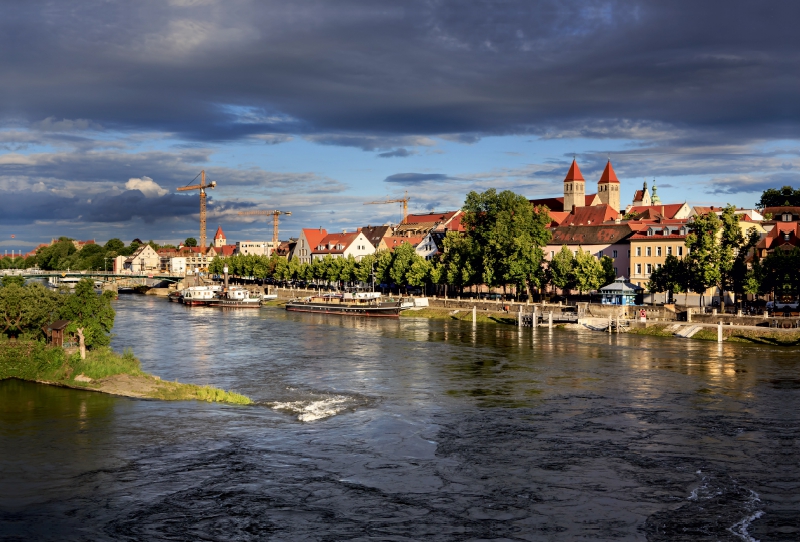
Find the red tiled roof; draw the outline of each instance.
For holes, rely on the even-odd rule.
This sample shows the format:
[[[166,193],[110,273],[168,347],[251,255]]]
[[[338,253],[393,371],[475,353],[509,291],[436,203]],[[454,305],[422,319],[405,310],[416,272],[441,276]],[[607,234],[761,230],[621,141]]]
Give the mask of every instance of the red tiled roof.
[[[214,239],[225,239],[225,236],[222,229],[221,230],[221,226],[218,226]]]
[[[394,236],[391,236],[383,238],[383,242],[391,252],[398,246],[404,243],[410,244],[411,246],[415,247],[425,238],[421,236],[406,237]]]
[[[574,226],[564,226],[555,228],[550,245],[594,245],[615,244],[631,236],[636,231],[627,224],[606,224],[604,225],[596,225],[586,226],[582,225]]]
[[[321,240],[328,234],[326,230],[321,228],[311,228],[307,229],[302,229],[303,234],[308,242],[308,245],[312,251],[316,247],[319,245]]]
[[[561,224],[562,226],[571,225],[584,225],[601,224],[605,222],[615,220],[620,214],[607,204],[588,207],[578,207],[571,212]]]
[[[232,256],[236,248],[236,245],[224,245],[219,247],[213,247],[218,256],[225,257]]]
[[[653,235],[648,235],[644,233],[639,232],[630,237],[631,240],[651,240],[674,239],[684,239],[688,236],[684,235],[675,235],[677,234],[664,235],[658,231]]]
[[[800,246],[800,222],[776,222],[774,227],[768,232],[766,236],[762,238],[756,246],[756,248],[769,250],[787,244],[795,246]],[[784,237],[786,233],[790,233],[790,238],[787,242]]]
[[[644,195],[644,190],[636,190],[634,194],[633,202],[634,201],[635,202],[639,201],[640,203],[643,199]]]
[[[609,159],[601,177],[597,184],[602,184],[615,183],[619,184],[619,181],[615,173],[611,164]]]
[[[551,226],[557,226],[561,224],[570,214],[569,212],[557,211],[549,211],[549,215],[551,219]]]
[[[633,213],[639,215],[644,215],[654,219],[657,216],[662,216],[668,219],[674,219],[676,214],[683,208],[684,204],[667,204],[663,205],[639,206],[634,206],[629,209],[627,213]]]
[[[439,222],[444,222],[452,218],[459,211],[453,211],[449,212],[438,212],[423,214],[408,214],[402,223],[405,224],[424,223]]]
[[[355,239],[358,236],[360,232],[352,232],[350,233],[332,233],[325,236],[317,243],[317,245],[312,246],[312,254],[342,254]],[[337,248],[337,246],[341,246],[341,248]]]
[[[573,159],[572,163],[568,172],[563,182],[578,181],[585,181],[575,159]]]
[[[545,198],[529,200],[532,206],[545,206],[552,212],[565,212],[564,205],[564,197],[558,197],[556,198]],[[597,194],[585,194],[585,206],[594,206],[592,205],[597,197]]]

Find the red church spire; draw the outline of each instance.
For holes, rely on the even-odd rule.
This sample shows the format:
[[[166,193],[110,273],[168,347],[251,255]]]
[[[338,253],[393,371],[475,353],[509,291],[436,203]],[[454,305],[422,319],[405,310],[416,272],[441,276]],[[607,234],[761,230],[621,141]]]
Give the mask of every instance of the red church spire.
[[[563,182],[580,181],[585,181],[575,159],[573,159],[571,166]]]
[[[602,184],[615,183],[619,184],[619,181],[614,171],[609,159],[608,162],[601,177],[597,184]]]
[[[221,230],[221,226],[218,226],[214,239],[226,239],[225,235],[222,229]]]

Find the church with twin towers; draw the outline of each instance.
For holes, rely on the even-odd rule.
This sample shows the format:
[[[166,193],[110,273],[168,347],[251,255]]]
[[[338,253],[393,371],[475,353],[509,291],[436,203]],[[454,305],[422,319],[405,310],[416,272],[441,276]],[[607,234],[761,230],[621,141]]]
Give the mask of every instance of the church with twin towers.
[[[576,215],[585,215],[584,208],[594,208],[591,213],[592,219],[596,220],[598,213],[603,215],[604,219],[618,218],[621,214],[634,210],[638,213],[645,212],[648,216],[659,214],[667,218],[675,217],[663,215],[673,215],[671,207],[681,208],[687,204],[663,206],[657,194],[654,180],[653,185],[653,192],[652,197],[645,182],[642,189],[635,191],[632,203],[623,208],[621,204],[621,184],[609,159],[597,183],[597,192],[586,194],[586,181],[575,159],[573,160],[563,182],[563,197],[536,199],[530,201],[534,205],[544,205],[550,210],[551,214],[557,221],[569,214]]]

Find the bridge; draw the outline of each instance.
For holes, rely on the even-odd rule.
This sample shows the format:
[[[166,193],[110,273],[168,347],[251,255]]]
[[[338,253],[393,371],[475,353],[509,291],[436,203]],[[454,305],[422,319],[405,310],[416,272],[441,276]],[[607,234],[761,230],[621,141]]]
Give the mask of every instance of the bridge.
[[[133,279],[144,281],[148,279],[160,281],[178,282],[184,280],[187,276],[167,273],[118,273],[99,271],[49,271],[33,269],[23,270],[18,270],[8,269],[0,271],[0,275],[8,275],[21,276],[26,279],[79,278],[90,278],[107,282],[119,282]]]

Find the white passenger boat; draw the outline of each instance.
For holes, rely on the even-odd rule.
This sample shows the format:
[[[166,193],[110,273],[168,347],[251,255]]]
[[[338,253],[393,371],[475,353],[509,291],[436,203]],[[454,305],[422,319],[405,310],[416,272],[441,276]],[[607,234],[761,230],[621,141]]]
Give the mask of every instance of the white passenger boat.
[[[257,293],[251,292],[245,288],[235,287],[229,287],[223,291],[209,303],[209,306],[223,308],[259,308],[261,305],[261,296]]]
[[[194,306],[198,306],[209,305],[214,300],[221,289],[219,286],[196,286],[187,288],[182,291],[182,301],[185,305]]]

